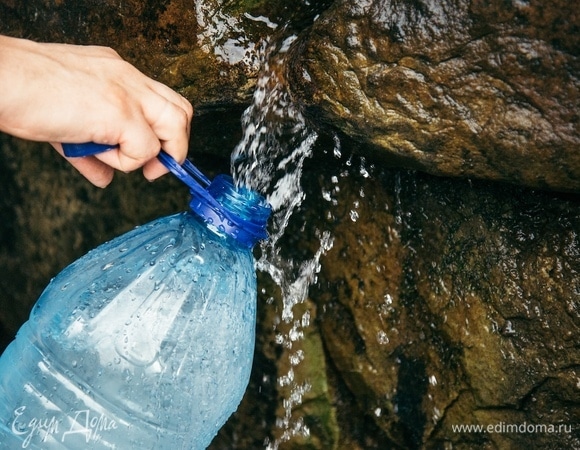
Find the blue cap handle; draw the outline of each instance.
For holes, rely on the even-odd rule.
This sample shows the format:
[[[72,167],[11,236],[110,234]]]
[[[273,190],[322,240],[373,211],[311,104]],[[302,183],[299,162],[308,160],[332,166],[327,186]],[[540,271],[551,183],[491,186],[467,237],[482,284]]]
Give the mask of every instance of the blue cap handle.
[[[210,182],[192,163],[187,160],[181,166],[168,154],[161,149],[158,158],[172,173],[189,187],[193,194],[203,198],[211,204],[217,203],[214,198],[207,193],[206,189]],[[98,154],[113,149],[118,148],[118,145],[114,145],[100,144],[92,142],[74,144],[66,143],[62,144],[64,155],[68,157],[83,157]]]
[[[232,236],[246,246],[251,247],[259,240],[267,238],[266,224],[271,211],[271,206],[258,194],[247,189],[239,191],[242,202],[250,201],[251,205],[248,210],[251,216],[245,215],[231,209],[231,204],[236,202],[237,192],[230,177],[219,176],[212,182],[188,160],[181,165],[162,149],[158,155],[158,159],[179,179],[189,187],[193,199],[190,205],[192,210],[224,232]],[[62,144],[64,155],[68,157],[83,157],[97,154],[119,147],[116,145],[100,144],[89,142],[77,144]]]
[[[81,143],[77,144],[65,143],[62,144],[64,155],[67,157],[81,157],[93,155],[107,151],[118,147],[117,145],[101,144],[90,142],[86,143]]]
[[[193,193],[202,197],[207,197],[207,193],[205,189],[211,182],[191,163],[187,159],[182,167],[167,153],[161,150],[158,156],[158,158],[170,171],[182,181],[189,186]],[[74,144],[66,143],[62,144],[64,155],[67,157],[83,157],[98,154],[113,149],[118,148],[118,145],[114,145],[100,144],[92,142]],[[201,182],[202,186],[192,178],[192,176]],[[208,197],[208,201],[212,202],[213,198]]]

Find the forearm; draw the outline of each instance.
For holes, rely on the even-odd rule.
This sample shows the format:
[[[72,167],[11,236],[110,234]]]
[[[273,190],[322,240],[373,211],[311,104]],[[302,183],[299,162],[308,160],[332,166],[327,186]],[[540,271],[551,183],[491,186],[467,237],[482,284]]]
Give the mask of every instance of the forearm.
[[[28,96],[33,95],[34,87],[28,83],[26,79],[41,75],[36,72],[36,64],[31,64],[30,60],[34,60],[36,43],[23,39],[19,39],[0,35],[0,130],[21,137],[28,138],[26,131],[21,128],[19,120],[21,105],[28,101]]]

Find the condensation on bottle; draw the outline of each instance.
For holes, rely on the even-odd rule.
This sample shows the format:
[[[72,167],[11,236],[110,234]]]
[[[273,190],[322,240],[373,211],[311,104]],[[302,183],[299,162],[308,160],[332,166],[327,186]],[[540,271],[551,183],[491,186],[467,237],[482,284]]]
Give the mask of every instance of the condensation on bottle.
[[[93,250],[66,268],[51,281],[33,308],[29,318],[0,359],[0,449],[21,449],[204,449],[241,402],[249,379],[254,351],[256,308],[256,279],[252,246],[264,236],[270,209],[263,198],[251,190],[235,187],[228,176],[219,176],[201,193],[192,188],[191,211],[164,217],[137,228]]]

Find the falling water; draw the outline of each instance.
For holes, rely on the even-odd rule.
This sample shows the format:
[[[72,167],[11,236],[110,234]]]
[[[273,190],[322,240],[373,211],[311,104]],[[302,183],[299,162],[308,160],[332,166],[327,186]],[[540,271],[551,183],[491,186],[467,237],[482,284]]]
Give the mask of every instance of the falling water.
[[[288,440],[297,435],[308,436],[310,430],[301,420],[292,418],[292,410],[301,404],[304,396],[311,389],[308,382],[299,383],[294,378],[293,368],[306,357],[301,350],[291,351],[304,336],[304,331],[310,324],[309,311],[303,312],[301,317],[294,317],[296,305],[304,302],[320,268],[319,263],[320,257],[333,246],[329,231],[319,231],[320,246],[311,259],[297,261],[285,258],[280,253],[279,242],[285,231],[290,219],[305,198],[301,184],[304,162],[311,156],[318,134],[309,128],[300,110],[292,101],[283,77],[284,62],[295,36],[289,36],[281,42],[265,45],[262,54],[262,69],[253,98],[253,103],[242,116],[243,136],[232,155],[232,171],[237,183],[246,185],[265,193],[274,210],[269,241],[262,246],[262,253],[257,263],[258,269],[269,274],[281,291],[283,306],[276,331],[276,342],[288,351],[289,365],[288,373],[278,374],[278,386],[288,389],[289,396],[283,400],[284,412],[276,420],[279,439],[265,444],[269,450],[277,449],[280,443]],[[280,324],[284,324],[285,331],[281,331]]]
[[[273,208],[273,216],[270,226],[270,238],[262,247],[256,268],[269,275],[280,290],[282,299],[282,310],[274,320],[276,343],[284,349],[289,364],[279,364],[289,368],[286,373],[278,373],[278,388],[287,397],[282,400],[283,408],[276,419],[276,440],[264,443],[269,450],[277,449],[279,445],[295,436],[308,436],[309,430],[301,419],[292,416],[292,411],[299,407],[311,388],[307,380],[301,382],[295,379],[293,368],[308,356],[298,348],[306,330],[310,325],[310,314],[307,308],[296,308],[307,299],[309,288],[316,280],[320,257],[333,246],[330,232],[317,230],[320,246],[309,259],[295,261],[280,254],[280,243],[291,218],[305,199],[301,184],[304,164],[311,155],[319,135],[309,128],[299,108],[293,103],[284,78],[285,61],[296,36],[262,17],[245,16],[246,19],[263,22],[280,37],[258,44],[245,39],[237,20],[220,11],[219,2],[197,1],[196,14],[201,31],[198,35],[199,45],[213,50],[217,57],[232,64],[242,61],[247,65],[260,69],[252,103],[243,114],[242,121],[243,136],[232,153],[232,173],[237,184],[248,186],[265,194]],[[239,31],[237,40],[226,39],[228,30]]]

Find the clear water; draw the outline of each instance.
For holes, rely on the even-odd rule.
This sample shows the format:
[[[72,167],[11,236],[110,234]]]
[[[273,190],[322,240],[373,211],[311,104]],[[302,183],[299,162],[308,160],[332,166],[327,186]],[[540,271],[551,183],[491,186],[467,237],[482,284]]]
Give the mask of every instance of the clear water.
[[[316,279],[316,275],[320,269],[319,261],[321,256],[332,247],[332,237],[328,231],[318,230],[321,244],[311,259],[293,260],[281,255],[279,244],[291,219],[305,198],[302,185],[304,163],[311,155],[318,137],[317,133],[310,129],[300,110],[292,101],[283,76],[287,52],[296,36],[289,36],[281,41],[265,47],[262,57],[262,71],[257,83],[252,105],[246,110],[242,118],[243,136],[232,155],[232,172],[237,183],[248,186],[267,194],[267,198],[273,208],[269,240],[262,244],[261,258],[257,261],[257,269],[269,274],[281,291],[283,307],[276,321],[276,342],[288,351],[288,372],[279,374],[277,382],[282,391],[288,393],[282,401],[284,409],[276,419],[277,439],[266,443],[267,450],[277,449],[281,442],[289,441],[295,436],[309,436],[308,426],[298,417],[293,416],[292,412],[300,405],[311,387],[308,379],[301,382],[295,379],[293,368],[304,360],[308,364],[308,355],[299,350],[294,351],[310,326],[309,312],[296,307],[306,301],[309,289]]]

